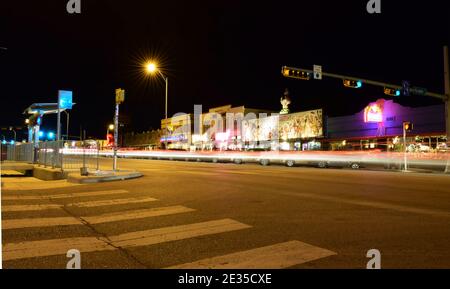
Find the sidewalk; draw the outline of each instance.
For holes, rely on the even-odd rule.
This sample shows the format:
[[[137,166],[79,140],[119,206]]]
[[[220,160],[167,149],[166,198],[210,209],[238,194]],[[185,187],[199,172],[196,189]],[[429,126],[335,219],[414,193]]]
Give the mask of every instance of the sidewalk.
[[[121,181],[128,180],[138,178],[143,176],[143,174],[139,172],[135,171],[116,171],[118,172],[110,171],[93,171],[95,172],[90,172],[88,176],[81,176],[79,172],[73,173],[69,173],[67,180],[68,183],[86,184],[99,183],[104,182]]]
[[[69,183],[65,180],[51,181],[45,181],[30,177],[5,177],[7,178],[2,177],[1,181],[2,185],[1,190],[4,191],[20,191],[39,190],[61,188],[63,188],[75,186],[78,184]]]

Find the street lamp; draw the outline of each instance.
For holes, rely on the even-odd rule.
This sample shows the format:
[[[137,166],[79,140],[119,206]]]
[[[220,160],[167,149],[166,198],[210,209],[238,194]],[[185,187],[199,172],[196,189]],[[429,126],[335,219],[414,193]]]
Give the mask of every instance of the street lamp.
[[[14,140],[15,142],[17,138],[17,134],[13,127],[11,127],[8,129],[14,133]]]
[[[158,67],[156,63],[152,62],[150,62],[145,65],[146,71],[149,74],[154,75],[155,73],[159,75],[165,82],[165,113],[166,129],[166,133],[168,134],[167,124],[168,114],[168,84],[169,80],[167,76],[164,75]],[[167,135],[165,137],[165,149],[167,149]]]
[[[68,141],[69,139],[69,129],[70,117],[70,113],[66,110],[64,110],[64,111],[66,115],[66,135]]]
[[[111,124],[107,127],[107,131],[106,135],[108,136],[109,132],[114,130],[115,128],[116,127],[112,124]]]

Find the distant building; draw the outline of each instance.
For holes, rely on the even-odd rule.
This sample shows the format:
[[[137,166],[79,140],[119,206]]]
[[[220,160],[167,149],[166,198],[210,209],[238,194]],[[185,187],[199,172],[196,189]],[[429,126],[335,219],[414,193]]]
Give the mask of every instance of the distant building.
[[[160,140],[162,136],[162,131],[160,130],[151,130],[153,131],[148,131],[140,133],[126,133],[124,137],[124,146],[129,147],[133,147],[141,149],[156,149],[160,147]]]

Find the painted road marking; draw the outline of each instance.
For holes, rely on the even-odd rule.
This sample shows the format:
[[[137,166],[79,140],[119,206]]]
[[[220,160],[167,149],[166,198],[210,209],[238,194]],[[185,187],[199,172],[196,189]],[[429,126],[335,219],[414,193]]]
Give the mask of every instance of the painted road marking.
[[[82,219],[83,220],[90,224],[99,224],[119,221],[143,219],[146,218],[192,212],[196,210],[181,206],[173,206],[171,207],[166,207],[120,212],[110,213],[96,216],[80,217],[79,219],[74,217],[63,217],[41,218],[15,219],[11,219],[3,220],[2,224],[4,230],[43,227],[63,226],[72,225],[83,225]]]
[[[39,218],[21,219],[17,219],[7,220],[3,219],[2,224],[3,230],[14,229],[28,228],[43,227],[61,226],[70,225],[78,225],[82,224],[80,220],[74,217],[56,217],[54,218]]]
[[[97,191],[78,193],[63,194],[49,195],[45,196],[45,195],[33,195],[24,196],[20,195],[14,196],[5,196],[4,195],[3,200],[7,201],[24,200],[38,200],[59,199],[74,198],[83,197],[106,196],[110,195],[125,194],[130,192],[126,190],[109,190],[107,191]]]
[[[94,237],[82,237],[80,238],[72,238],[48,240],[4,244],[3,249],[3,259],[4,261],[28,258],[40,257],[58,255],[65,256],[68,251],[75,248],[81,252],[87,252],[111,250],[116,250],[106,242]]]
[[[170,207],[164,207],[133,211],[119,212],[112,213],[96,216],[82,217],[82,219],[91,224],[98,224],[112,222],[128,220],[133,220],[161,216],[192,212],[196,210],[182,206],[172,206]]]
[[[157,201],[157,199],[148,197],[149,198],[130,198],[122,199],[104,200],[84,202],[74,203],[68,204],[65,206],[72,207],[89,208],[106,206],[117,205],[131,204],[151,202]],[[65,205],[57,204],[41,204],[37,205],[14,205],[2,206],[2,212],[14,212],[35,211],[39,211],[55,209],[62,209]]]
[[[184,239],[233,231],[250,228],[251,226],[229,219],[221,219],[223,220],[218,220],[192,224],[169,227],[136,232],[128,233],[110,238],[113,243],[117,246],[126,248],[140,246],[145,246]]]
[[[158,200],[154,198],[146,197],[148,198],[130,198],[122,199],[104,200],[94,201],[82,202],[69,204],[66,206],[73,207],[82,207],[84,208],[97,207],[115,205],[133,204],[140,203],[153,202]]]
[[[3,248],[3,257],[5,261],[11,260],[58,255],[65,255],[69,249],[77,248],[81,252],[89,252],[110,250],[114,250],[119,247],[129,248],[132,247],[145,246],[186,239],[202,236],[222,233],[250,228],[251,226],[229,219],[224,219],[207,222],[161,228],[124,234],[110,237],[108,239],[91,237],[59,239],[35,241],[5,244]]]
[[[14,212],[33,211],[39,211],[57,209],[61,209],[62,207],[61,205],[53,204],[41,204],[37,205],[14,205],[2,206],[2,212]]]
[[[282,243],[265,247],[230,254],[175,266],[168,269],[279,269],[286,268],[334,255],[337,253],[298,241],[289,241],[291,242]]]

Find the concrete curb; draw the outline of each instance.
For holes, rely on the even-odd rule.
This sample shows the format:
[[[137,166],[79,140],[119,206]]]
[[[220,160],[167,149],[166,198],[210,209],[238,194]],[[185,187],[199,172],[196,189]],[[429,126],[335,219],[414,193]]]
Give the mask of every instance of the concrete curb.
[[[139,172],[135,171],[136,172],[123,172],[111,173],[100,176],[96,175],[88,176],[82,176],[77,173],[70,173],[67,178],[67,182],[71,183],[84,184],[90,184],[107,182],[122,181],[138,178],[143,176],[143,174]]]

